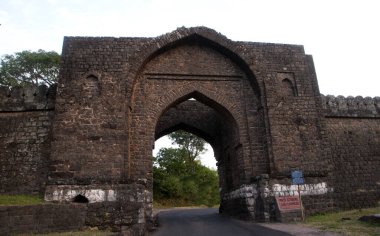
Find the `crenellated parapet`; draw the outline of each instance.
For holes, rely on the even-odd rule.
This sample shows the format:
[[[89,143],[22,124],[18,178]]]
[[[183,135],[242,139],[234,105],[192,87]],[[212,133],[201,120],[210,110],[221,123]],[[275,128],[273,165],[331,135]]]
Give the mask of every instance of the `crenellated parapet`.
[[[365,97],[359,96],[355,97],[349,96],[350,97],[326,95],[321,95],[322,100],[322,104],[324,111],[325,116],[330,117],[358,117],[369,118],[374,117],[372,118],[380,117],[380,97]]]
[[[55,84],[49,87],[45,85],[35,86],[14,87],[10,89],[7,87],[0,87],[0,112],[13,111],[22,111],[43,110],[47,110],[54,109],[54,106],[56,94],[56,90],[57,86]]]

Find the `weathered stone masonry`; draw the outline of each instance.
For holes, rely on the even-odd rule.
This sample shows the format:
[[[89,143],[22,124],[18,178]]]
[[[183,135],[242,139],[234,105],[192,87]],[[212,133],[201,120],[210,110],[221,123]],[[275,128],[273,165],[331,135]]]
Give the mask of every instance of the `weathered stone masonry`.
[[[50,147],[51,139],[51,122],[53,117],[55,97],[55,85],[49,89],[45,86],[41,86],[37,88],[28,87],[26,88],[15,88],[12,90],[5,88],[0,88],[0,148],[1,152],[0,165],[0,193],[7,193],[16,194],[21,193],[25,194],[30,193],[43,193],[45,189],[49,164]]]
[[[55,102],[44,108],[30,108],[24,112],[15,112],[9,104],[18,100],[3,91],[0,116],[2,129],[0,142],[2,153],[1,191],[5,193],[32,192],[44,192],[46,201],[69,202],[80,194],[89,200],[85,224],[127,228],[134,228],[135,232],[141,232],[152,221],[152,150],[155,140],[175,130],[184,129],[206,139],[213,147],[220,177],[221,197],[221,212],[249,219],[264,221],[277,218],[273,210],[275,195],[296,195],[296,186],[291,185],[290,172],[297,169],[304,171],[307,184],[301,188],[307,214],[341,208],[363,207],[376,204],[380,195],[379,163],[380,99],[343,98],[325,97],[320,94],[312,57],[305,54],[303,46],[262,43],[234,42],[207,27],[181,28],[156,38],[102,38],[66,37],[63,45],[61,70]],[[9,176],[22,176],[27,168],[34,170],[27,176],[35,181],[25,182],[18,189],[11,186]],[[12,162],[21,168],[12,170]],[[15,123],[17,115],[23,120]]]
[[[326,119],[326,124],[328,147],[331,151],[333,167],[335,207],[340,208],[361,208],[373,206],[380,200],[380,176],[379,172],[380,160],[380,97],[371,98],[369,97],[364,98],[360,96],[356,97],[346,97],[322,96],[322,102]]]

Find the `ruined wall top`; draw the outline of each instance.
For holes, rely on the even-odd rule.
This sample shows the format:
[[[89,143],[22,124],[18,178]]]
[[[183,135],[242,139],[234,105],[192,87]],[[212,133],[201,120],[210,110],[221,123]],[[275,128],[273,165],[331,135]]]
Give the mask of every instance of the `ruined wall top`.
[[[47,110],[54,109],[54,105],[56,93],[56,84],[49,87],[45,85],[41,85],[39,86],[32,86],[18,87],[14,87],[10,89],[7,87],[0,87],[0,112],[13,111],[24,111],[43,110]]]
[[[330,117],[347,117],[380,118],[380,97],[365,97],[359,96],[355,97],[349,96],[350,97],[326,95],[321,95],[322,100],[322,104],[324,111],[325,116]]]

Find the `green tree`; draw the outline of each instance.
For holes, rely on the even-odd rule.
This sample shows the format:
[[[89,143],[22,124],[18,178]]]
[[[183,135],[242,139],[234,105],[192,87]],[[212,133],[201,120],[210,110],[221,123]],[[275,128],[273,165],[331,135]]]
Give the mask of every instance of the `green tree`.
[[[50,85],[56,82],[58,77],[60,61],[60,55],[53,51],[45,51],[40,49],[37,52],[27,51],[18,52],[12,55],[7,54],[1,57],[0,70],[0,85],[5,86],[11,87],[21,85],[21,86],[30,85],[36,85],[45,84]]]
[[[160,149],[156,156],[154,160],[154,165],[164,170],[169,174],[174,175],[179,175],[185,173],[183,172],[187,172],[188,164],[185,151],[183,149],[173,148],[164,148]]]
[[[206,141],[201,138],[185,131],[179,130],[180,131],[173,132],[167,136],[173,141],[173,144],[178,144],[181,150],[182,149],[186,154],[186,156],[189,162],[195,162],[195,161],[199,156],[200,155],[204,153],[206,149],[205,147]]]

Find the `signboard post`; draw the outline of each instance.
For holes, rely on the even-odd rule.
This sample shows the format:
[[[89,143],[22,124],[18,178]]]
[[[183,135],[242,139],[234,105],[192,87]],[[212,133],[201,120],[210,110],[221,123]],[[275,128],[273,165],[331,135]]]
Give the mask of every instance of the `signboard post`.
[[[306,184],[305,183],[303,173],[304,172],[300,171],[296,170],[298,171],[293,171],[291,172],[292,180],[292,184],[298,186],[299,204],[300,204],[301,212],[302,221],[304,221],[304,210],[303,208],[301,194],[300,189],[300,185]]]

